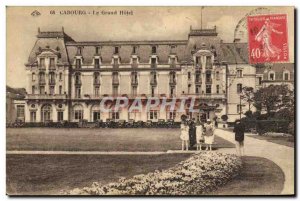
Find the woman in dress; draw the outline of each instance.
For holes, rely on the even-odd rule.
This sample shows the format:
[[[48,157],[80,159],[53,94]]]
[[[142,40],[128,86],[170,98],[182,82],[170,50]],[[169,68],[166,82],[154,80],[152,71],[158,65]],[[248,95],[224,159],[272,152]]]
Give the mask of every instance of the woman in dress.
[[[203,128],[203,127],[200,121],[198,121],[196,125],[196,136],[197,150],[200,150],[201,152],[202,147],[202,143],[204,143]]]
[[[189,144],[189,125],[188,127],[187,122],[183,121],[181,124],[181,133],[180,138],[182,141],[182,150],[186,150],[184,149],[188,150]]]

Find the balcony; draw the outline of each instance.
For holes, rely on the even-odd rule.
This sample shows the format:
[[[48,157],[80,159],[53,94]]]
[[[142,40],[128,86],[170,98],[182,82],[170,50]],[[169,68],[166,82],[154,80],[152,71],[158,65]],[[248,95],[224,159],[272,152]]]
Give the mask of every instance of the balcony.
[[[170,85],[176,85],[176,79],[170,79],[169,82]]]
[[[46,70],[46,66],[44,65],[40,65],[38,66],[39,70],[44,71]]]
[[[150,85],[155,86],[157,85],[157,80],[155,79],[151,79],[150,81]]]
[[[75,80],[75,85],[81,85],[82,84],[81,80]]]
[[[157,64],[155,63],[151,63],[151,68],[157,68]]]
[[[198,69],[202,69],[202,65],[203,64],[199,63],[195,65],[195,68]]]
[[[32,99],[36,100],[40,99],[47,100],[65,99],[67,98],[67,95],[65,94],[56,94],[52,95],[48,94],[27,94],[26,99]]]
[[[205,80],[206,84],[211,84],[212,83],[212,79],[210,78]]]
[[[131,85],[135,85],[134,86],[138,85],[138,80],[136,79],[131,79]]]
[[[54,65],[50,65],[49,68],[49,70],[56,70],[56,66]]]
[[[39,85],[45,85],[46,83],[45,79],[40,79],[39,81]]]
[[[137,63],[133,63],[131,64],[132,68],[138,68],[138,64]]]
[[[93,84],[96,85],[100,85],[100,80],[98,79],[94,79],[94,80]]]
[[[49,85],[55,85],[55,79],[50,79],[49,81]]]
[[[115,85],[119,85],[119,79],[115,78],[112,80],[112,84]]]

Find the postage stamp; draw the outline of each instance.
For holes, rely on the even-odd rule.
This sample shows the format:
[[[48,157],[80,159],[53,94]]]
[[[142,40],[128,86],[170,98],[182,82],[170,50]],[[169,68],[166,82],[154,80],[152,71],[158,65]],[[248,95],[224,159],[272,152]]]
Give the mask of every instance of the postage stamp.
[[[247,21],[248,30],[249,56],[249,60],[252,64],[256,63],[260,63],[271,62],[269,63],[278,62],[285,62],[289,59],[287,31],[287,14],[273,14],[271,15],[248,16]]]

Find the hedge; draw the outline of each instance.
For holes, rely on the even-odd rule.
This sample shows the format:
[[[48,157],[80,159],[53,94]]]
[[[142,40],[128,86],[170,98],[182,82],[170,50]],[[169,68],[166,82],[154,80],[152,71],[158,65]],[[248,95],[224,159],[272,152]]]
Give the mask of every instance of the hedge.
[[[235,155],[226,154],[214,152],[201,152],[191,156],[190,158],[178,164],[171,168],[165,170],[152,172],[147,174],[140,174],[128,179],[126,178],[120,178],[118,182],[102,185],[96,181],[89,187],[77,188],[67,192],[61,192],[66,195],[199,195],[207,193],[225,184],[230,180],[239,174],[239,171],[242,165],[240,158]]]

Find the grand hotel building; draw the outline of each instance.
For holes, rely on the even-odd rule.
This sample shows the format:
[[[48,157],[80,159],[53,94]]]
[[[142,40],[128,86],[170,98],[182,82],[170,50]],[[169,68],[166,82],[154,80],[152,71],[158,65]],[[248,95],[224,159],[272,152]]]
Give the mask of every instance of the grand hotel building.
[[[74,122],[83,119],[92,122],[100,119],[104,121],[108,119],[123,120],[133,119],[137,121],[156,121],[160,119],[180,121],[180,116],[184,114],[196,119],[220,118],[224,114],[228,115],[230,122],[239,118],[240,110],[247,110],[240,98],[240,92],[244,86],[256,88],[256,68],[248,63],[247,44],[238,42],[230,43],[225,43],[218,37],[217,28],[207,29],[195,29],[191,27],[186,40],[138,41],[76,41],[62,30],[54,32],[46,32],[38,30],[37,38],[26,65],[26,88],[27,94],[25,100],[25,122],[61,121],[65,120]],[[109,96],[118,96],[127,97],[131,100],[138,96],[145,100],[152,96],[169,99],[185,97],[187,98],[194,97],[197,101],[195,105],[196,112],[179,112],[166,110],[162,112],[157,109],[141,112],[128,112],[127,108],[105,112],[100,112],[99,105],[102,98]]]

